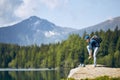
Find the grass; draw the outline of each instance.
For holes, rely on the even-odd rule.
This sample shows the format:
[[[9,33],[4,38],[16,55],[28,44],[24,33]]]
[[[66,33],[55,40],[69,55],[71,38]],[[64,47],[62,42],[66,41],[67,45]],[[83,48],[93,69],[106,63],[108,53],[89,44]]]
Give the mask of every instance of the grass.
[[[76,80],[73,78],[69,78],[67,79],[60,79],[63,80]]]
[[[106,76],[100,76],[102,77],[97,77],[93,79],[85,78],[87,79],[80,79],[83,80],[120,80],[120,77],[110,78],[112,77]]]
[[[85,78],[87,79],[80,79],[83,80],[120,80],[120,77],[110,78],[112,77],[106,76],[99,76],[101,77],[97,77],[93,79]],[[73,78],[69,78],[67,79],[60,79],[63,80],[76,80]]]

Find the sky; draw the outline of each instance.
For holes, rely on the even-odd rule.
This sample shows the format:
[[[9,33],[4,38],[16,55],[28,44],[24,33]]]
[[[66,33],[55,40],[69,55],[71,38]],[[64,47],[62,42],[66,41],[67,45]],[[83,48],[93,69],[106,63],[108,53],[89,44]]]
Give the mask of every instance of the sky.
[[[112,18],[120,16],[120,0],[0,0],[0,25],[1,27],[14,24],[30,17],[31,16],[37,16],[41,18],[46,19],[51,22],[59,26],[72,28],[79,29],[91,26]]]

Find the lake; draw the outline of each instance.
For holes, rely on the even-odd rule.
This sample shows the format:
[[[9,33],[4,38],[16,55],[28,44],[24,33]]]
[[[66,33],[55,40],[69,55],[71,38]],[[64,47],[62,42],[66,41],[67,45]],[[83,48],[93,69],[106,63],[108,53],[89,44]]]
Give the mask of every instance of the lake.
[[[56,70],[40,70],[42,69],[38,70],[29,70],[31,69],[27,70],[9,70],[11,69],[7,70],[4,70],[0,69],[0,80],[60,80],[64,78],[68,78],[67,77],[70,69],[66,69]]]

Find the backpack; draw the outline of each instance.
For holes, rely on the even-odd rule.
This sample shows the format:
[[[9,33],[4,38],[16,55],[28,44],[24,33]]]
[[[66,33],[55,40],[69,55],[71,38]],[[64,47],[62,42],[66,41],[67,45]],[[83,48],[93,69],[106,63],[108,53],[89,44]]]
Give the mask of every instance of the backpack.
[[[92,39],[96,41],[100,44],[102,42],[102,38],[97,36],[98,35],[94,35],[94,37],[93,35],[91,39]]]

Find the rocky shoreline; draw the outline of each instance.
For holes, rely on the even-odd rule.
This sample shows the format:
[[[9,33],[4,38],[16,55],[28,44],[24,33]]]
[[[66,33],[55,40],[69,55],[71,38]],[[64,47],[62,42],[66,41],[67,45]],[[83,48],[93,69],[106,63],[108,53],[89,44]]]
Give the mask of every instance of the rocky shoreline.
[[[95,78],[101,76],[117,77],[120,77],[120,68],[114,68],[106,67],[102,65],[98,65],[95,67],[92,65],[87,65],[84,67],[78,67],[70,70],[70,72],[68,76],[68,78],[74,78],[75,80],[79,80],[89,78]]]

